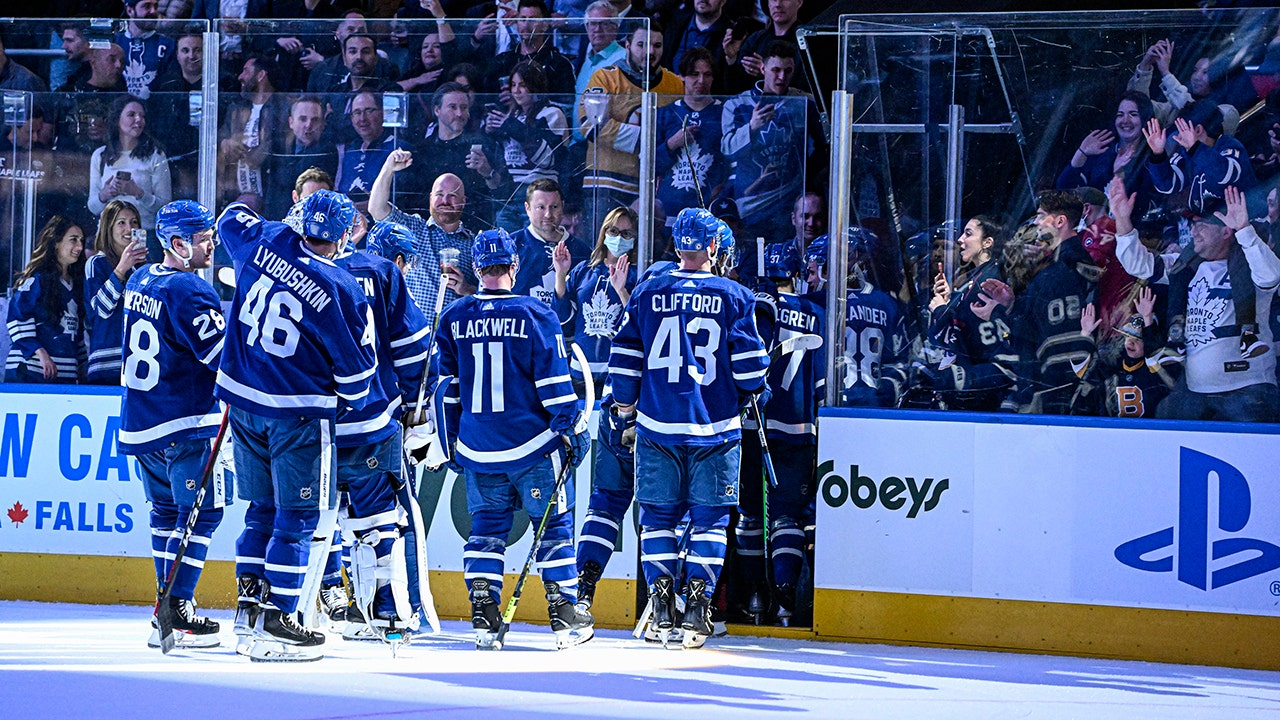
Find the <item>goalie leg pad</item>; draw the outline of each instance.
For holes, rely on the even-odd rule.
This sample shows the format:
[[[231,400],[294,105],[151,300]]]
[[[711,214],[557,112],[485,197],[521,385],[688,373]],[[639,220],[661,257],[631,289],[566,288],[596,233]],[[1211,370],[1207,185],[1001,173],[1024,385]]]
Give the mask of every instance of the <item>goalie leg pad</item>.
[[[356,538],[351,557],[353,595],[366,618],[396,619],[406,623],[413,613],[409,600],[407,571],[405,565],[405,542],[397,523],[404,515],[397,509],[368,518],[344,517],[343,522],[344,532]]]
[[[332,546],[332,538],[335,532],[339,509],[320,510],[307,547],[306,568],[298,596],[298,603],[303,612],[303,624],[310,629],[319,626],[318,602],[320,587],[328,565]]]

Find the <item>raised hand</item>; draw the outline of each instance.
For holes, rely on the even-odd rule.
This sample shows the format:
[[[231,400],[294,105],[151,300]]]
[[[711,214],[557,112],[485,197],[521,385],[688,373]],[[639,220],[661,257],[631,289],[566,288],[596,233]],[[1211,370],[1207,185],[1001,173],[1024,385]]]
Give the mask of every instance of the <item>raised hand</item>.
[[[1082,307],[1080,322],[1081,327],[1080,334],[1084,337],[1091,337],[1101,323],[1097,316],[1097,313],[1094,304],[1090,303]]]
[[[1079,148],[1080,152],[1087,156],[1095,156],[1100,154],[1107,150],[1114,142],[1116,138],[1112,131],[1104,129],[1100,129],[1089,133],[1082,141]]]
[[[1123,179],[1119,176],[1115,176],[1107,186],[1108,201],[1113,217],[1118,220],[1122,218],[1128,223],[1131,219],[1136,199],[1136,194],[1127,194]],[[1117,235],[1127,231],[1122,231],[1118,224]]]
[[[1175,119],[1176,134],[1173,139],[1181,146],[1188,151],[1194,147],[1197,141],[1194,127],[1186,118],[1179,117]]]
[[[630,265],[627,254],[619,256],[613,267],[609,270],[609,281],[616,291],[621,295],[625,292],[625,288],[628,277]]]
[[[558,275],[567,275],[572,266],[572,258],[566,243],[562,240],[555,246],[552,259],[553,263],[553,267]]]
[[[1014,294],[1010,286],[1006,283],[993,277],[984,281],[981,285],[982,292],[997,303],[1007,308],[1012,306],[1014,299]]]
[[[402,149],[395,149],[389,155],[385,165],[394,172],[398,172],[411,166],[413,161],[412,152]]]
[[[1153,324],[1156,298],[1155,294],[1149,286],[1145,286],[1140,289],[1135,305],[1137,313],[1143,317],[1145,325]]]
[[[1226,203],[1226,213],[1214,211],[1215,216],[1234,232],[1238,232],[1249,224],[1248,210],[1243,194],[1234,186],[1227,186],[1224,193],[1224,199]]]
[[[1154,155],[1162,155],[1166,153],[1167,133],[1157,118],[1152,117],[1147,123],[1143,129],[1143,133],[1149,148]]]

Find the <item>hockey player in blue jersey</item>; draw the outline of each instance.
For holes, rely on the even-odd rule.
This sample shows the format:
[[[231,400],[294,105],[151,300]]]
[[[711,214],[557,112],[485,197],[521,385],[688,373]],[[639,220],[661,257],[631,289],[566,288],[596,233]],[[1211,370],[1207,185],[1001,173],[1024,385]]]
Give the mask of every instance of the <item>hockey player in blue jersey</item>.
[[[117,441],[121,452],[135,457],[151,509],[149,520],[158,584],[163,586],[194,504],[198,484],[218,430],[220,414],[212,393],[224,343],[225,325],[217,292],[194,271],[209,268],[215,244],[213,214],[197,202],[179,199],[164,206],[157,212],[157,232],[164,250],[163,263],[144,266],[132,274],[123,294],[124,329],[122,426]],[[179,647],[215,647],[219,624],[196,614],[193,599],[211,538],[232,498],[233,478],[223,465],[215,472],[202,502],[183,561],[174,575],[170,598]],[[160,647],[159,630],[153,630],[149,646]]]
[[[366,236],[366,247],[368,252],[393,262],[401,270],[402,274],[407,274],[417,261],[412,232],[403,224],[387,221],[375,222]]]
[[[739,408],[766,385],[767,355],[756,330],[753,295],[743,287],[710,273],[720,248],[718,221],[706,210],[685,209],[678,216],[672,232],[681,268],[638,285],[629,302],[623,325],[615,337],[610,360],[610,376],[617,417],[634,423],[636,434],[636,497],[640,504],[642,566],[654,606],[653,625],[660,633],[679,625],[684,631],[685,647],[700,647],[712,632],[710,604],[725,556],[730,509],[737,503],[741,428]],[[684,577],[676,577],[677,525],[688,511],[691,523]],[[675,598],[685,584],[688,598],[683,616],[677,619]]]
[[[348,198],[323,189],[307,197],[302,208],[303,236],[281,222],[265,221],[244,204],[234,203],[221,214],[216,227],[236,267],[236,292],[215,394],[229,404],[240,496],[250,503],[236,551],[240,598],[236,620],[238,634],[258,637],[248,652],[258,660],[308,660],[320,657],[297,648],[322,645],[325,636],[300,626],[295,617],[309,555],[309,543],[323,512],[334,508],[335,419],[340,409],[361,407],[367,400],[374,371],[376,338],[371,309],[358,282],[330,260],[349,239],[356,211]]]
[[[843,397],[845,406],[893,407],[906,382],[905,368],[906,344],[904,320],[901,302],[874,284],[874,261],[878,247],[877,236],[862,228],[855,227],[849,229],[847,256],[849,270],[845,322],[845,345],[843,359]]]
[[[789,625],[796,610],[797,588],[806,551],[813,532],[815,487],[817,409],[825,390],[825,351],[820,347],[815,350],[799,350],[781,356],[771,364],[768,379],[770,399],[764,407],[765,425],[778,485],[767,491],[769,548],[765,547],[762,453],[759,443],[749,440],[743,445],[742,474],[736,554],[740,559],[751,594],[747,602],[748,612],[759,617],[769,610],[767,600],[772,595],[774,617],[780,624]],[[776,322],[773,336],[779,343],[800,335],[824,336],[825,310],[811,300],[795,295],[795,282],[801,270],[800,252],[794,242],[769,243],[765,249],[765,277],[775,283],[778,289]],[[766,576],[772,579],[772,588],[763,587]],[[771,576],[764,573],[766,561],[771,566]]]
[[[514,509],[522,506],[535,524],[554,502],[536,558],[548,599],[550,621],[559,648],[587,641],[594,635],[592,615],[577,608],[577,574],[573,540],[573,483],[571,474],[557,487],[564,463],[575,466],[590,454],[590,437],[575,430],[583,405],[573,391],[560,324],[555,312],[540,300],[512,293],[520,265],[515,242],[503,229],[480,232],[473,246],[473,261],[482,289],[450,305],[441,316],[437,335],[439,375],[456,388],[448,402],[459,408],[453,458],[465,480],[472,529],[464,550],[464,574],[472,602],[472,618],[479,648],[491,647],[502,622],[498,607],[502,588],[506,539],[512,527]]]
[[[338,489],[347,499],[338,519],[344,535],[354,541],[350,569],[358,618],[366,621],[380,637],[390,637],[412,623],[421,603],[411,583],[406,558],[416,558],[415,552],[406,552],[406,536],[423,529],[410,526],[410,509],[402,506],[398,491],[405,489],[399,419],[403,413],[403,396],[416,393],[428,357],[429,323],[410,296],[401,270],[391,261],[370,253],[345,251],[333,260],[352,275],[363,289],[371,307],[376,335],[377,372],[372,379],[367,403],[338,412],[336,428]],[[388,246],[409,238],[406,227],[378,222],[369,232],[369,245]],[[327,536],[311,547],[313,552],[324,552]],[[405,493],[404,497],[416,503],[416,493]],[[350,612],[345,618],[350,622],[355,619]]]

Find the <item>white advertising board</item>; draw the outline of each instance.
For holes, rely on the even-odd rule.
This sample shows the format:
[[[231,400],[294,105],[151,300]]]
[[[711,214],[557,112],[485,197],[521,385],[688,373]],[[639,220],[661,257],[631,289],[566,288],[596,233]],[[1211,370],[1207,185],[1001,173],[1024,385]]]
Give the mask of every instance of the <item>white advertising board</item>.
[[[975,414],[953,421],[940,414],[903,413],[896,416],[825,410],[819,429],[819,468],[815,581],[822,588],[1190,610],[1280,616],[1280,435],[1274,428],[1150,422],[983,420]]]
[[[27,392],[24,386],[4,385],[0,391],[0,552],[139,557],[150,557],[149,509],[134,461],[116,451],[120,406],[119,392],[112,389],[42,387],[39,392]],[[428,529],[428,555],[431,569],[462,571],[462,549],[469,524],[464,485],[452,472],[425,477],[420,493]],[[228,510],[210,545],[209,560],[235,560],[234,543],[243,528],[244,501],[237,500]],[[518,573],[530,548],[532,531],[518,510],[512,543],[507,550],[507,571]],[[591,463],[586,461],[576,472],[576,512],[579,528],[589,500]],[[638,543],[633,522],[623,522],[622,557],[634,558]],[[627,579],[635,577],[634,561],[609,563],[605,577]]]

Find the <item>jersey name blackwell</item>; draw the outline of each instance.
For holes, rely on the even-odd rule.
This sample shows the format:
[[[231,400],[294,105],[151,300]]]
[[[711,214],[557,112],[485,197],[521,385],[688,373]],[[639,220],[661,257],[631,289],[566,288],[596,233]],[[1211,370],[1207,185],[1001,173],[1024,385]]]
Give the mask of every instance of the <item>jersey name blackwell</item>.
[[[720,296],[686,292],[667,295],[659,293],[652,296],[652,308],[655,313],[668,313],[688,311],[703,314],[710,314],[717,315],[721,313],[723,300]]]
[[[463,322],[457,321],[451,323],[452,333],[455,339],[464,339],[482,337],[507,337],[528,338],[527,329],[528,320],[520,318],[481,318]]]
[[[132,290],[126,290],[125,295],[125,309],[131,312],[140,313],[152,319],[158,319],[163,308],[163,303],[157,298],[145,295]]]
[[[332,301],[328,294],[301,270],[260,244],[256,249],[252,262],[264,274],[274,278],[291,290],[301,299],[311,305],[317,312],[321,312]]]

